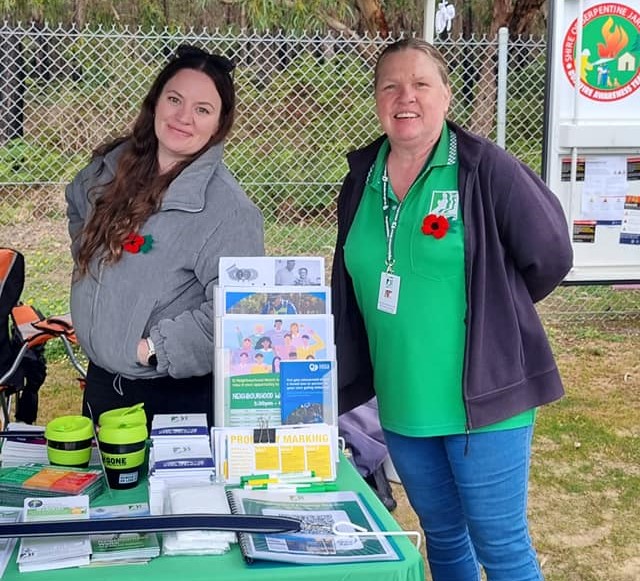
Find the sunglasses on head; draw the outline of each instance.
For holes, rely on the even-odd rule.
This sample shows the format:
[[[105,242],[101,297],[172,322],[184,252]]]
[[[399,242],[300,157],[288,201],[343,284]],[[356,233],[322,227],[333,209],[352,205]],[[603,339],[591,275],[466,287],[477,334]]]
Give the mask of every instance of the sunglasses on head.
[[[235,67],[235,63],[229,59],[223,56],[209,53],[197,47],[189,45],[180,45],[177,49],[174,58],[176,59],[189,58],[202,58],[208,61],[216,67],[227,73],[231,73]]]

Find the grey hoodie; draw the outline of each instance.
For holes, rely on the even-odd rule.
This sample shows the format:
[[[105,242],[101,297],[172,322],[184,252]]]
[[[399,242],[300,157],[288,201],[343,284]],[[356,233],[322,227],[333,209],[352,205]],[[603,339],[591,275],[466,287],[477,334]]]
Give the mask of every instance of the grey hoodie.
[[[94,260],[89,274],[71,284],[71,314],[80,345],[93,363],[112,373],[118,373],[127,378],[147,378],[169,375],[176,378],[204,375],[212,372],[214,356],[214,287],[218,280],[218,263],[221,256],[259,256],[264,254],[263,215],[247,196],[222,162],[222,143],[207,150],[175,178],[165,193],[160,211],[151,215],[138,234],[152,236],[153,244],[148,253],[125,253],[116,264],[104,266]],[[103,157],[95,158],[66,188],[67,212],[72,254],[76,259],[78,247],[77,236],[92,212],[89,190],[97,184],[104,184],[112,179],[118,158],[126,146],[125,142]],[[137,346],[140,338],[151,337],[157,351],[158,367],[143,366],[137,362]]]

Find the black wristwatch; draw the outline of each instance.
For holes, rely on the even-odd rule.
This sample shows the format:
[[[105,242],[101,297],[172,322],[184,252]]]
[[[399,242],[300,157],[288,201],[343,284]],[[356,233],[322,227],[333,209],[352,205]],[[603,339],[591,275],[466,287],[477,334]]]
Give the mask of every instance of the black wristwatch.
[[[154,367],[157,367],[158,362],[154,343],[150,337],[147,337],[146,340],[148,348],[147,365]]]

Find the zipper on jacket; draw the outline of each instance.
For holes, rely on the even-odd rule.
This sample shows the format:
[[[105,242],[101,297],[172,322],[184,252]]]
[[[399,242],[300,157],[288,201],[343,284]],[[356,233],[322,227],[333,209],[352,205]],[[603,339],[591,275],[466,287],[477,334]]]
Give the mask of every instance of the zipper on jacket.
[[[471,300],[470,292],[471,284],[471,268],[472,242],[468,227],[464,227],[464,255],[466,310],[464,321],[465,321],[465,345],[463,359],[463,372],[461,389],[461,393],[465,414],[465,435],[466,439],[464,453],[465,457],[468,453],[471,427],[469,405],[467,396],[468,370],[469,365],[468,358],[470,338]],[[477,171],[477,166],[468,174],[465,183],[460,184],[460,174],[458,177],[458,186],[463,196],[461,208],[463,223],[467,222],[465,218],[470,212],[465,211],[470,207],[470,203],[472,186],[471,173],[475,174]]]
[[[94,315],[98,301],[101,284],[102,274],[103,276],[104,265],[102,261],[98,259],[98,274],[96,282],[96,289],[92,303],[90,315],[89,319],[91,324],[89,335],[89,346],[91,351],[95,354],[97,354],[93,346],[93,339],[94,329],[98,326],[93,324],[94,322]],[[84,276],[90,276],[90,273],[86,273],[88,274]]]

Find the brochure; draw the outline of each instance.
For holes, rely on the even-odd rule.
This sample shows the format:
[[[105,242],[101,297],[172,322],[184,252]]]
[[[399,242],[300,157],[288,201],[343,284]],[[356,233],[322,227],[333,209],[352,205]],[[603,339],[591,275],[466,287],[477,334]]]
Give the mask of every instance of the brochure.
[[[75,536],[57,537],[25,537],[21,539],[17,560],[20,572],[46,570],[88,565],[90,560],[91,548],[91,543],[88,536]],[[24,499],[23,517],[25,522],[89,520],[89,497],[85,495],[46,498],[38,497]]]
[[[330,288],[325,286],[311,287],[284,286],[280,287],[220,287],[216,288],[216,313],[220,316],[238,314],[281,316],[279,315],[331,315],[331,293]]]
[[[226,491],[232,513],[292,517],[302,521],[301,531],[293,533],[264,534],[242,533],[238,534],[240,547],[246,561],[265,560],[307,564],[324,564],[372,561],[399,560],[399,554],[389,540],[382,536],[377,537],[340,536],[333,534],[333,526],[337,523],[352,523],[370,531],[381,531],[367,504],[357,492],[343,491],[303,494],[280,493],[273,491],[259,491],[236,488]]]
[[[316,256],[305,256],[271,257],[264,256],[260,257],[221,257],[219,263],[219,286],[325,286],[325,266],[324,257]]]
[[[216,461],[216,476],[230,483],[239,483],[242,476],[266,472],[299,473],[303,471],[313,471],[316,476],[325,480],[335,480],[338,455],[337,444],[337,427],[324,424],[308,424],[310,425],[248,428],[213,428],[212,432]]]
[[[199,436],[207,436],[208,432],[206,413],[192,413],[190,414],[157,414],[153,416],[150,437],[154,440],[174,439],[180,441],[186,438],[188,439],[195,438]]]
[[[280,397],[281,393],[280,368],[282,362],[294,360],[312,361],[319,360],[334,360],[333,319],[331,315],[243,315],[227,315],[216,319],[216,356],[215,374],[216,380],[215,425],[220,426],[255,426],[265,422],[272,426],[280,425],[281,421]],[[336,394],[331,392],[327,409],[335,409]],[[336,419],[335,415],[324,419],[333,423]]]
[[[337,423],[337,414],[336,403],[333,396],[336,381],[333,362],[329,360],[318,360],[316,361],[282,361],[280,365],[280,396],[281,420],[282,424]]]
[[[2,578],[12,554],[17,541],[17,537],[11,537],[9,538],[0,538],[0,578]],[[20,522],[22,513],[22,508],[16,507],[0,507],[0,523],[13,523]]]

